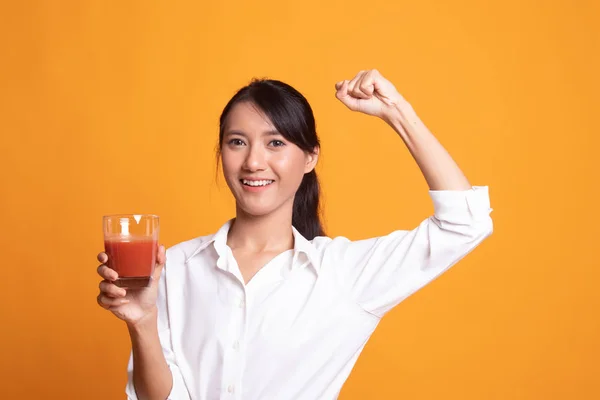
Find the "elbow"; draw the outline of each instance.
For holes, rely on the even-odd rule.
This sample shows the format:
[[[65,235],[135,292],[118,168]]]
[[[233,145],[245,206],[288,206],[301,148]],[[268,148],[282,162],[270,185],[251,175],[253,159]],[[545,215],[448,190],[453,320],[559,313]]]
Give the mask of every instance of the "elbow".
[[[473,224],[470,234],[471,239],[479,243],[488,237],[491,236],[494,230],[494,226],[492,218],[488,215],[487,217]]]
[[[459,241],[469,243],[474,241],[478,242],[486,238],[492,234],[494,228],[492,219],[490,215],[477,218],[470,218],[459,221],[453,221],[451,222],[439,219],[435,217],[430,218],[430,228],[434,228],[430,232],[430,241],[431,239],[431,235],[441,233],[454,235]]]
[[[484,229],[485,234],[485,238],[486,237],[490,236],[493,232],[494,228],[493,219],[488,214],[488,216],[485,220],[484,227],[485,225],[485,231]]]

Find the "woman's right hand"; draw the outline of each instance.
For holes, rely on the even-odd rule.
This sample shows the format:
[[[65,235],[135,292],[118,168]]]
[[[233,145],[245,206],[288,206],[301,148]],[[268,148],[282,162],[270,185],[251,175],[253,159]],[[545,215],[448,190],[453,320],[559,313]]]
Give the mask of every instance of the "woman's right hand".
[[[117,286],[113,283],[118,277],[117,272],[106,265],[108,258],[107,254],[103,252],[98,255],[97,260],[102,263],[98,268],[98,273],[104,280],[100,282],[99,288],[100,292],[97,297],[97,301],[100,306],[110,311],[119,318],[124,321],[129,325],[135,325],[140,322],[155,314],[159,279],[166,260],[165,250],[164,246],[160,246],[157,251],[157,260],[152,277],[150,286],[145,288],[128,290]]]

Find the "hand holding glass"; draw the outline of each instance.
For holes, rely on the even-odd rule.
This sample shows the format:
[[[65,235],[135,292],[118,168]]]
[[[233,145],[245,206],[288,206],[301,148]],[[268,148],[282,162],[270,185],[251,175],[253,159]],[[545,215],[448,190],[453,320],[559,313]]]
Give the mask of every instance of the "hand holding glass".
[[[119,278],[113,283],[119,287],[130,288],[142,288],[150,286],[153,272],[155,267],[158,248],[159,224],[159,217],[155,215],[143,214],[123,214],[103,216],[103,223],[105,250],[108,257],[107,266],[117,272]]]

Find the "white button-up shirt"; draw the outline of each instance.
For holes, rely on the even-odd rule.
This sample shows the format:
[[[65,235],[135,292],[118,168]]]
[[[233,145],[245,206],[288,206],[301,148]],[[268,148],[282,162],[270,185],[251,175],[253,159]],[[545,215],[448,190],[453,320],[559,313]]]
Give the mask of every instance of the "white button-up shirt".
[[[386,312],[434,279],[470,252],[492,232],[491,211],[487,186],[475,186],[465,191],[430,191],[435,213],[412,230],[399,230],[381,237],[357,241],[341,238],[318,237],[309,241],[293,228],[294,249],[283,252],[268,263],[246,285],[226,240],[231,221],[227,222],[216,234],[183,242],[168,249],[166,266],[159,282],[158,329],[164,354],[173,376],[173,388],[168,398],[175,400],[211,400],[215,399],[248,400],[327,400],[336,398],[367,341]],[[132,380],[133,359],[129,358],[129,379],[126,390],[129,399],[137,399]]]

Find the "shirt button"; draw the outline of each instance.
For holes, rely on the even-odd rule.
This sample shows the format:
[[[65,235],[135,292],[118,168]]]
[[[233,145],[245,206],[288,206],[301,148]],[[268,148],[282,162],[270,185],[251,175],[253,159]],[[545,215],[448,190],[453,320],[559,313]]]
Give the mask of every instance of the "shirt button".
[[[239,351],[240,345],[240,344],[238,340],[236,340],[233,344],[233,349],[237,351],[238,349]]]
[[[234,385],[229,385],[227,389],[227,390],[229,393],[233,393],[234,391]]]
[[[244,308],[245,304],[244,300],[242,300],[244,299],[240,300],[239,304],[239,308]]]

